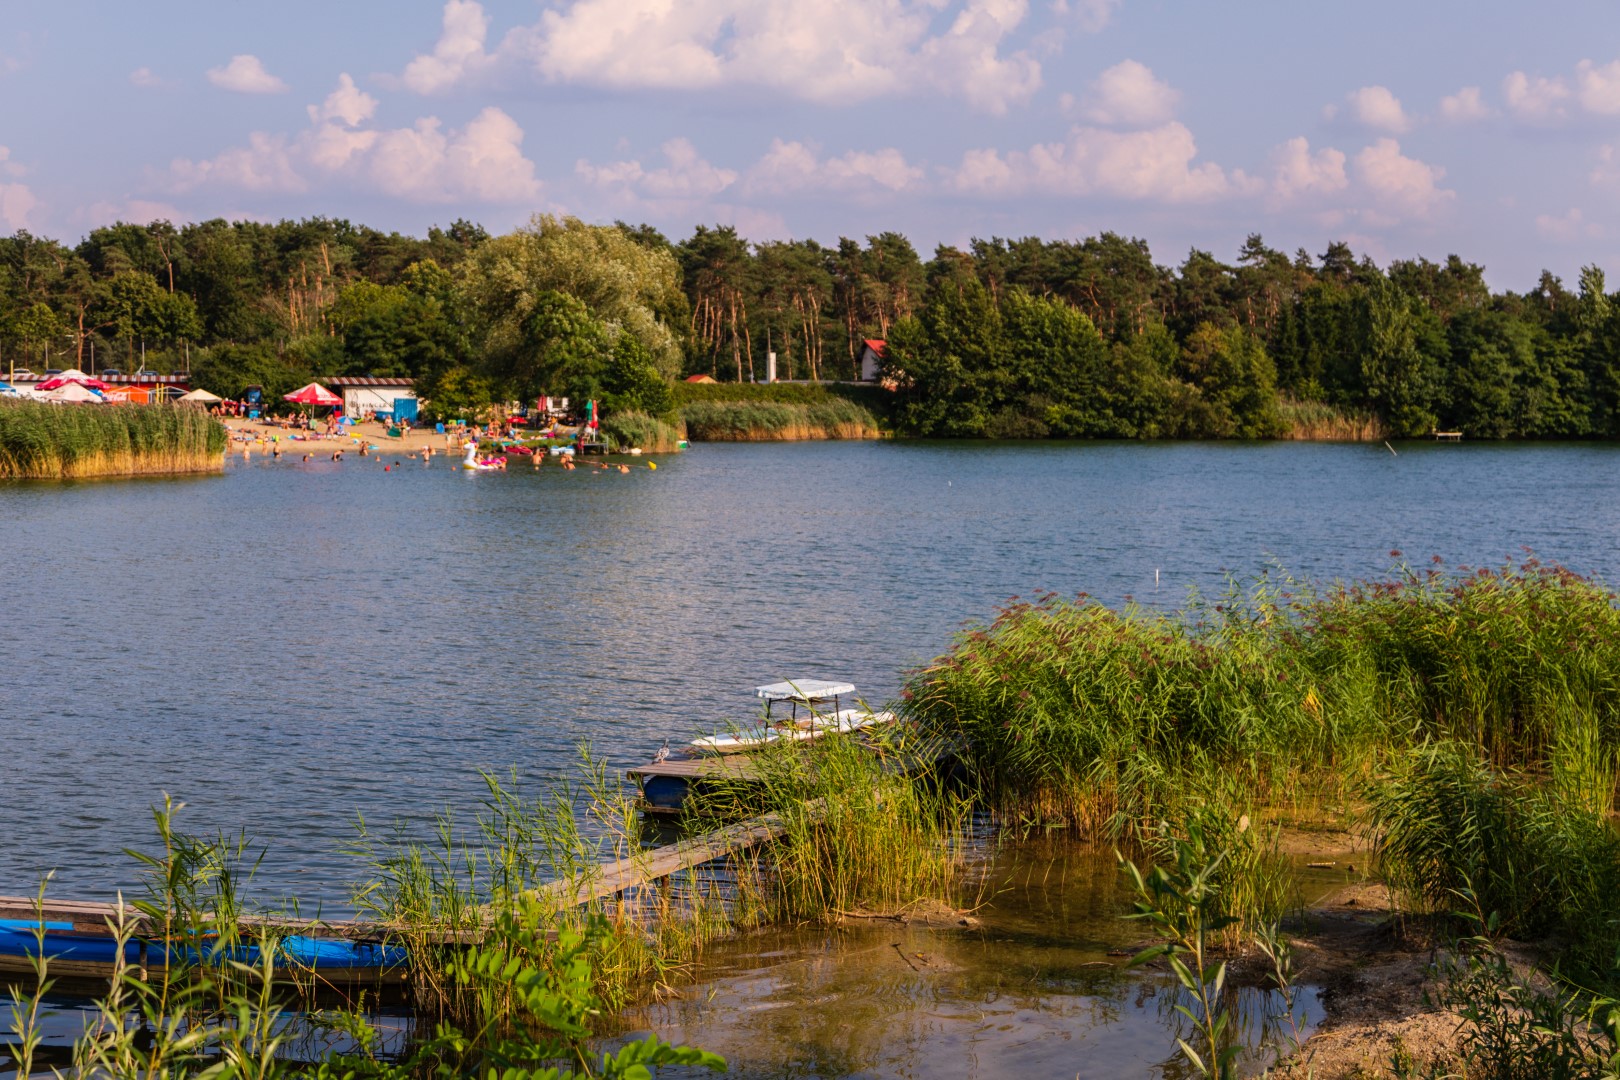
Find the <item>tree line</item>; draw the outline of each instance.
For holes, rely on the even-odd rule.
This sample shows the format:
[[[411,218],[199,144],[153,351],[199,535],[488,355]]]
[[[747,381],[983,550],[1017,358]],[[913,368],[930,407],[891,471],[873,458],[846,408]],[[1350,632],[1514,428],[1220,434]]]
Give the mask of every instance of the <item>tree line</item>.
[[[1527,292],[1491,292],[1477,263],[1406,258],[1382,267],[1341,243],[1288,255],[1251,234],[1231,264],[1195,248],[1177,267],[1156,263],[1146,242],[1107,232],[1083,240],[991,239],[938,248],[925,261],[905,237],[892,232],[825,246],[813,240],[749,243],[728,226],[702,227],[675,243],[651,227],[540,216],[504,236],[462,219],[419,238],[322,217],[300,221],[119,224],[94,230],[74,247],[22,231],[0,239],[0,366],[189,370],[198,384],[231,397],[254,384],[275,395],[316,378],[340,375],[411,375],[448,412],[544,394],[600,397],[615,407],[667,413],[674,379],[701,372],[725,383],[763,380],[765,354],[775,352],[781,379],[854,380],[865,339],[884,339],[895,426],[916,435],[1014,437],[1273,437],[1299,428],[1301,416],[1360,418],[1394,436],[1448,428],[1486,439],[1620,436],[1620,310],[1596,267],[1584,267],[1573,290],[1548,271]]]

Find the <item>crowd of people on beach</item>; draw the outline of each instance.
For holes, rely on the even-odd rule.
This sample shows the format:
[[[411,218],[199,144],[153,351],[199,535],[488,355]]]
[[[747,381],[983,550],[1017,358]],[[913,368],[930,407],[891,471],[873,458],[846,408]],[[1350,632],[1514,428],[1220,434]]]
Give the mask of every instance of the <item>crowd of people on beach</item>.
[[[528,457],[534,470],[542,468],[548,456],[557,458],[557,468],[566,471],[631,473],[629,463],[578,458],[573,447],[554,442],[562,432],[543,432],[544,442],[520,443],[508,425],[444,425],[442,451],[437,451],[432,443],[441,437],[438,432],[418,432],[414,441],[408,424],[386,425],[375,435],[358,431],[358,425],[344,425],[335,420],[313,425],[306,415],[295,413],[282,417],[256,417],[250,425],[226,427],[233,447],[245,463],[257,452],[279,461],[285,458],[306,463],[323,460],[341,464],[348,456],[379,462],[384,472],[403,467],[408,460],[429,467],[435,456],[460,451],[467,456],[454,464],[484,471],[505,471],[513,457]],[[648,469],[657,470],[656,462],[647,461]]]

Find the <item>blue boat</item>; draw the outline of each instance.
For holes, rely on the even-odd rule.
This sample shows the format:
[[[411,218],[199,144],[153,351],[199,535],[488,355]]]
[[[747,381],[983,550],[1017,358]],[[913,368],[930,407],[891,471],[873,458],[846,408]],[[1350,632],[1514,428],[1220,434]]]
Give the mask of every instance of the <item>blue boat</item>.
[[[381,943],[293,934],[275,939],[274,969],[290,981],[305,979],[332,986],[404,980],[409,958],[405,948]],[[44,925],[43,951],[50,977],[73,979],[108,979],[114,974],[120,958],[118,941],[105,925],[97,928],[69,921],[47,919]],[[207,940],[161,941],[136,937],[123,943],[123,964],[161,970],[172,964],[205,965],[233,961],[256,966],[264,961],[262,946],[250,941],[225,949],[210,946]],[[0,973],[33,974],[33,961],[40,955],[39,919],[0,918]]]

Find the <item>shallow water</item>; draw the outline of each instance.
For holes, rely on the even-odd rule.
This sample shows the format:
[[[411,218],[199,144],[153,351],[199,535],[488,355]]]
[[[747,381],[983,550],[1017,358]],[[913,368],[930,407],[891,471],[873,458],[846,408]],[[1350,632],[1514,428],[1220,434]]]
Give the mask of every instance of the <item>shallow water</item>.
[[[1400,452],[1357,445],[812,443],[705,445],[626,475],[548,468],[468,475],[441,460],[384,473],[380,464],[232,459],[224,477],[128,482],[0,483],[1,725],[9,768],[0,789],[0,892],[24,893],[53,868],[56,895],[106,894],[135,880],[123,848],[151,845],[150,806],[168,792],[189,804],[181,825],[200,832],[243,830],[269,846],[256,888],[340,908],[359,869],[342,851],[356,820],[425,822],[448,804],[466,815],[482,793],[478,766],[545,776],[564,768],[583,738],[620,766],[644,759],[663,737],[711,730],[752,709],[751,686],[792,676],[850,678],[875,700],[895,693],[903,668],[940,651],[963,620],[985,616],[1010,595],[1049,590],[1177,605],[1190,585],[1218,591],[1226,573],[1253,574],[1273,559],[1297,573],[1318,576],[1381,574],[1398,548],[1417,561],[1498,562],[1526,545],[1578,569],[1620,577],[1620,451],[1608,446],[1398,445]]]
[[[936,931],[890,923],[755,933],[722,943],[706,956],[692,985],[679,987],[680,999],[635,1011],[626,1018],[633,1028],[721,1053],[733,1074],[744,1077],[929,1077],[1186,1076],[1176,1045],[1177,1035],[1196,1041],[1173,1006],[1187,1000],[1164,970],[1127,970],[1121,955],[1144,936],[1139,925],[1121,917],[1129,907],[1113,857],[1058,844],[1020,844],[1003,849],[995,859],[978,928]],[[1280,994],[1245,987],[1229,994],[1227,1003],[1251,1053],[1245,1063],[1263,1068],[1274,1059],[1264,1046],[1291,1046],[1294,1028],[1281,1017],[1288,1010]],[[1314,987],[1300,987],[1293,1014],[1300,1038],[1307,1037],[1323,1015]]]

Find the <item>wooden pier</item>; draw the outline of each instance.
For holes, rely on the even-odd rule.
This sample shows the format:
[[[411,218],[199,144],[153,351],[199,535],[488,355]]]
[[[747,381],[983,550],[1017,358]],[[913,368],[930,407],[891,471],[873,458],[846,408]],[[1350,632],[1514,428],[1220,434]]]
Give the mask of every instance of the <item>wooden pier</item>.
[[[784,835],[788,825],[778,814],[768,814],[735,823],[676,843],[642,851],[586,870],[580,877],[547,883],[530,894],[562,910],[621,897],[638,888],[651,887],[702,865],[770,843]],[[109,939],[114,927],[124,926],[135,940],[160,940],[166,931],[162,923],[130,904],[28,897],[0,895],[0,919],[49,926],[55,944],[67,936]],[[369,945],[397,944],[407,937],[437,945],[476,945],[482,941],[495,914],[487,910],[479,924],[462,929],[414,930],[389,922],[274,916],[242,916],[236,929],[246,943],[270,935],[282,938],[296,936]],[[406,969],[345,968],[289,972],[289,983],[301,986],[313,982],[318,990],[390,983],[400,987],[409,977]],[[50,960],[51,976],[78,982],[106,979],[113,974],[113,962],[79,960],[53,955]],[[0,953],[0,974],[31,975],[33,969],[27,957]],[[739,776],[751,774],[742,763],[696,770],[692,775]],[[700,762],[664,762],[677,768],[707,764]],[[812,804],[809,812],[818,813],[820,805]]]

